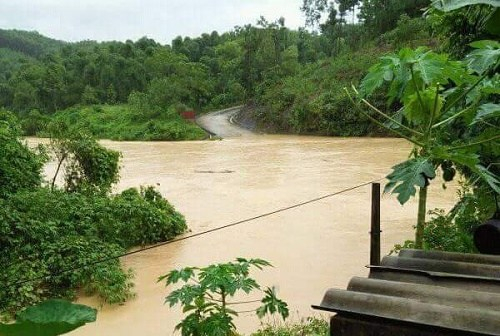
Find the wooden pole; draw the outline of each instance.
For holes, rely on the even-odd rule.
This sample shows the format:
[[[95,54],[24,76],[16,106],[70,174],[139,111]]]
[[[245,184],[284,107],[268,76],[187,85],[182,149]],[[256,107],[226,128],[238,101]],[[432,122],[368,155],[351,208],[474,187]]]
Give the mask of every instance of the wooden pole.
[[[380,232],[381,234],[380,225],[380,183],[372,183],[371,204],[371,229],[370,233],[371,237],[370,248],[370,265],[380,265]]]

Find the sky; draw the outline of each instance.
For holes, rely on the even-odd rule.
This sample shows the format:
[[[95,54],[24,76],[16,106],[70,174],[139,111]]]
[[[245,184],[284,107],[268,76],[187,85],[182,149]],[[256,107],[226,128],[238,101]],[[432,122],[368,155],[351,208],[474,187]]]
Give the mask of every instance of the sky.
[[[304,25],[305,20],[300,10],[302,0],[0,0],[0,28],[36,31],[48,37],[66,41],[96,40],[101,41],[117,40],[122,41],[129,39],[134,41],[144,36],[152,38],[161,43],[168,44],[178,35],[196,37],[204,33],[210,33],[215,30],[221,33],[232,30],[237,25],[242,26],[248,23],[255,24],[262,14],[270,22],[284,16],[286,26],[294,29]]]

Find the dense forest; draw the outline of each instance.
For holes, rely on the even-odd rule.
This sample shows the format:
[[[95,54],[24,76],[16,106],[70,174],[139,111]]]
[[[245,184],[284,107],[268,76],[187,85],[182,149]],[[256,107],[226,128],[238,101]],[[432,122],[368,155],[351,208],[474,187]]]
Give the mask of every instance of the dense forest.
[[[86,41],[70,43],[50,39],[35,32],[0,29],[0,106],[14,113],[21,119],[25,135],[43,134],[51,120],[73,124],[78,120],[78,127],[85,127],[97,137],[120,139],[174,140],[203,138],[204,134],[194,126],[185,123],[177,116],[181,110],[192,109],[201,112],[243,103],[251,107],[250,113],[260,126],[272,131],[334,135],[355,135],[384,134],[382,130],[350,108],[343,87],[359,81],[367,70],[382,54],[406,46],[426,45],[443,47],[447,27],[460,22],[447,22],[445,17],[432,21],[423,19],[423,9],[429,5],[429,0],[407,1],[385,0],[329,2],[306,0],[302,8],[307,18],[307,29],[289,30],[282,18],[271,22],[262,17],[255,25],[245,25],[223,33],[214,31],[195,38],[178,36],[170,45],[162,45],[146,37],[133,42],[104,42]],[[477,30],[469,14],[461,19],[464,35],[487,35],[486,30]],[[109,127],[102,127],[104,119]],[[454,50],[459,54],[465,50]]]

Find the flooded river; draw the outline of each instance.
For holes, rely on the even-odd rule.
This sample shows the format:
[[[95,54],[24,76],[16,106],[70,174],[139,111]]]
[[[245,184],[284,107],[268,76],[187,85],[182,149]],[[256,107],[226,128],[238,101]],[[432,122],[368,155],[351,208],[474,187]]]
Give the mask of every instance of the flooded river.
[[[215,141],[193,142],[103,142],[106,146],[123,152],[121,179],[116,190],[138,185],[157,185],[162,194],[184,215],[192,232],[203,231],[301,202],[383,177],[395,163],[405,159],[410,147],[405,141],[397,139],[303,137],[258,135]],[[157,278],[174,268],[230,261],[237,257],[258,257],[270,261],[275,267],[255,275],[263,285],[277,287],[279,296],[288,302],[293,320],[318,313],[311,310],[310,305],[319,303],[326,289],[332,287],[345,288],[349,279],[356,275],[366,275],[369,255],[370,188],[367,186],[281,213],[210,234],[172,244],[121,259],[124,265],[134,269],[136,298],[121,306],[105,306],[100,308],[97,322],[75,331],[70,335],[171,335],[181,316],[180,311],[170,309],[162,303],[169,290],[155,282]],[[395,243],[399,243],[412,236],[412,226],[416,217],[416,204],[413,200],[402,208],[392,196],[383,196],[382,207],[382,254],[387,253]],[[443,191],[437,181],[432,186],[429,197],[429,207],[450,207],[456,198],[453,188]],[[245,314],[236,321],[240,331],[247,334],[259,326],[259,321],[250,314]],[[81,302],[95,305],[93,298],[81,298]],[[251,305],[244,310],[256,308]]]

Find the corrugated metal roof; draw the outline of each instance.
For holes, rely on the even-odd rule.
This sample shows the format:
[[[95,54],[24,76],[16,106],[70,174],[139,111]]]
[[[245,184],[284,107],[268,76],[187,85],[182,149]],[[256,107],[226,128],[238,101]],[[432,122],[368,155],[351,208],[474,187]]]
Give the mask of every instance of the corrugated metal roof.
[[[339,313],[332,320],[332,335],[426,335],[450,335],[455,334],[500,335],[500,257],[498,256],[414,250],[402,250],[398,256],[384,257],[380,266],[370,266],[369,278],[353,277],[346,290],[328,289],[320,305],[313,308]],[[385,330],[377,334],[377,328]]]

